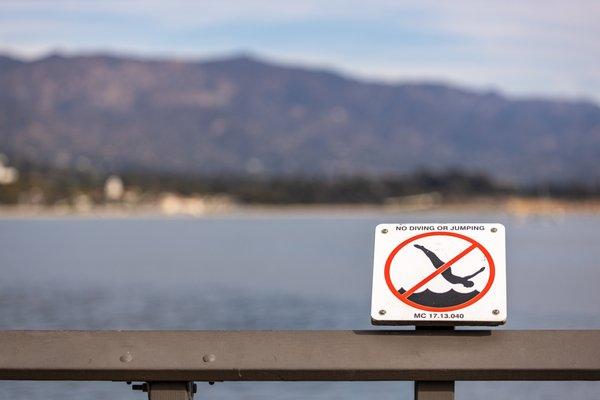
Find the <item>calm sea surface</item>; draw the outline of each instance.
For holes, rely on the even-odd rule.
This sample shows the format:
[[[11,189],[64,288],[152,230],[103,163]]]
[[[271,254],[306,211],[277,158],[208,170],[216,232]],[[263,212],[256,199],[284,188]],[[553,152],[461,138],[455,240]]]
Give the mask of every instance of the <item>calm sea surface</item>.
[[[273,215],[246,215],[200,219],[0,219],[0,329],[370,329],[370,295],[374,225],[385,222],[503,222],[507,227],[509,314],[505,329],[600,329],[600,215],[569,215],[558,217],[517,218],[502,214],[452,214],[420,213],[397,215],[371,213],[324,215],[294,213]],[[409,399],[412,395],[411,383],[246,383],[199,384],[197,398],[206,399]],[[457,399],[575,399],[600,399],[600,383],[576,382],[532,383],[523,382],[458,382]],[[145,399],[145,394],[131,391],[124,383],[0,382],[0,399]]]

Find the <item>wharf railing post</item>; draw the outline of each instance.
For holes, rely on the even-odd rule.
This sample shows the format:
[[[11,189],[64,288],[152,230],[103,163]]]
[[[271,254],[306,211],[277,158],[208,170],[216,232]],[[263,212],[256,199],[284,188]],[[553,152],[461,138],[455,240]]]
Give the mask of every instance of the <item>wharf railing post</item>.
[[[414,386],[414,400],[454,400],[454,395],[455,381],[415,381]]]
[[[414,400],[454,400],[455,385],[455,381],[414,381]],[[453,331],[455,326],[433,326],[429,327],[425,326],[416,326],[414,330],[418,330]]]
[[[172,382],[166,381],[167,382],[158,381],[156,382],[149,382],[139,385],[132,385],[133,390],[140,390],[148,393],[148,400],[192,400],[196,391],[196,384],[193,382],[180,382],[176,381]]]

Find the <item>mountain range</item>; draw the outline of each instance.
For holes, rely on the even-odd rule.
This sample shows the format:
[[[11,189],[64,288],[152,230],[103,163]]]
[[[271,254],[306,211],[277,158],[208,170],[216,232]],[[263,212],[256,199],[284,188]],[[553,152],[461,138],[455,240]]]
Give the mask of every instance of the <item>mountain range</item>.
[[[201,61],[132,58],[107,55],[66,56],[56,54],[26,62],[9,56],[0,56],[0,151],[13,159],[26,159],[53,166],[114,171],[143,170],[186,174],[319,175],[328,176],[403,174],[419,169],[440,170],[454,168],[485,173],[499,180],[518,183],[549,181],[599,183],[600,176],[600,106],[588,101],[509,97],[493,91],[484,92],[436,83],[388,83],[359,80],[330,71],[274,64],[247,56]]]

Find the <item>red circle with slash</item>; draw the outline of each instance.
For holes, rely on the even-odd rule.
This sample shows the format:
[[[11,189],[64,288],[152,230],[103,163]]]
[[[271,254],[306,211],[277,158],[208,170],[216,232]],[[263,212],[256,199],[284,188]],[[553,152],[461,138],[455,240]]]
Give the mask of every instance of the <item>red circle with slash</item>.
[[[439,231],[434,232],[429,232],[417,235],[410,238],[401,243],[391,252],[386,261],[384,272],[386,282],[389,289],[399,300],[412,307],[426,311],[441,312],[458,310],[469,306],[480,300],[489,290],[493,283],[495,275],[495,268],[493,260],[488,250],[478,242],[467,236],[453,232]],[[482,291],[477,295],[471,299],[463,303],[457,305],[446,307],[433,307],[422,305],[408,299],[413,293],[448,268],[454,263],[474,249],[479,249],[485,257],[488,263],[490,270],[488,280]],[[390,274],[391,265],[395,256],[406,246],[412,242],[419,239],[432,236],[448,236],[464,240],[470,244],[470,246],[450,261],[446,263],[431,274],[426,277],[406,292],[402,294],[395,288],[392,282]]]

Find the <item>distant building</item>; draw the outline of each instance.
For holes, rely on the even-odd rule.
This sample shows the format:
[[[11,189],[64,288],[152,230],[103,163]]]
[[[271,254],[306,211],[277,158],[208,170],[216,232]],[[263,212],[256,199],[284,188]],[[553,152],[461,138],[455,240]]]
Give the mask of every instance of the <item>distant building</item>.
[[[185,215],[198,216],[212,213],[227,212],[233,207],[233,200],[229,197],[224,195],[204,196],[191,196],[193,197],[182,196],[175,193],[164,193],[161,197],[158,203],[161,211],[167,215]]]
[[[18,182],[19,174],[17,169],[13,167],[8,166],[8,159],[4,154],[0,154],[0,185],[8,185]]]
[[[111,175],[106,181],[104,187],[104,191],[105,199],[109,201],[118,201],[122,199],[124,194],[124,186],[123,182],[120,177],[115,175]]]

